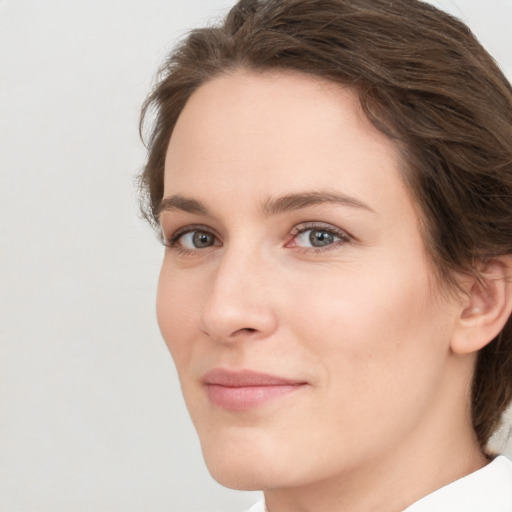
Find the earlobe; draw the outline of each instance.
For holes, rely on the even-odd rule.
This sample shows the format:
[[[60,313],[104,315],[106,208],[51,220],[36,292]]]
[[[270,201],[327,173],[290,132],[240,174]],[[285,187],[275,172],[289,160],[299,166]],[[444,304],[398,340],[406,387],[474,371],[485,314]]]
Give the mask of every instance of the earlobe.
[[[512,258],[507,256],[495,258],[483,264],[480,270],[480,279],[472,278],[467,287],[467,295],[451,341],[451,348],[453,352],[460,354],[467,354],[476,352],[493,340],[499,333],[505,325],[512,312]]]

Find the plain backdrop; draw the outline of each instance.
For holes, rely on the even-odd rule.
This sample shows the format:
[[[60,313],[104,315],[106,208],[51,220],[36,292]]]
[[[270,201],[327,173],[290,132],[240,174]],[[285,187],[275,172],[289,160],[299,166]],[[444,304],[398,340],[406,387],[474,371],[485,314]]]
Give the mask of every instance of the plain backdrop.
[[[216,20],[232,2],[225,0],[0,0],[0,400],[0,510],[4,512],[236,512],[241,512],[258,498],[258,494],[229,491],[215,483],[204,468],[197,439],[183,404],[173,364],[157,329],[154,300],[162,249],[150,229],[139,219],[133,180],[144,160],[145,151],[138,137],[138,110],[150,87],[159,62],[186,30]],[[436,2],[466,20],[508,75],[512,78],[512,0],[460,0]],[[501,444],[502,450],[512,455],[512,447]]]

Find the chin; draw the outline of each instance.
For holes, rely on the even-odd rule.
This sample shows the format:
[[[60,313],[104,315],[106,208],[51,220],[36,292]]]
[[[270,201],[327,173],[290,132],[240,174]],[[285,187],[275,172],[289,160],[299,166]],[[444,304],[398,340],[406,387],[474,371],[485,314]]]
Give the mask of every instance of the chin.
[[[272,450],[258,443],[256,439],[251,439],[247,442],[236,442],[232,438],[231,442],[223,442],[219,440],[206,442],[201,442],[204,460],[209,471],[213,478],[220,484],[231,489],[253,491],[267,489],[281,484],[280,480],[284,477],[288,477],[289,473],[279,466],[280,457],[277,450]]]
[[[232,467],[230,468],[213,466],[207,465],[212,477],[221,485],[231,489],[245,491],[258,491],[275,486],[275,481],[271,486],[270,484],[268,475],[265,476],[259,472],[257,468],[246,467],[242,471]]]
[[[254,491],[261,490],[269,487],[269,481],[273,477],[266,471],[265,471],[267,464],[263,464],[259,461],[242,455],[234,456],[228,451],[225,455],[211,456],[205,455],[205,461],[206,465],[212,477],[220,484],[226,487],[237,490]]]

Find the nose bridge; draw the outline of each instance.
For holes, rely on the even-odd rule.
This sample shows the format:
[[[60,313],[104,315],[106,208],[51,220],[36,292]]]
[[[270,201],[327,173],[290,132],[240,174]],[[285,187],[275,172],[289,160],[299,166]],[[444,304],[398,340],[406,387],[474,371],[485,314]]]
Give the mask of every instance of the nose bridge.
[[[201,316],[201,329],[217,341],[230,341],[250,334],[263,336],[272,332],[276,325],[276,317],[271,302],[270,292],[265,285],[270,277],[265,275],[267,266],[263,252],[246,244],[237,243],[225,248],[211,277]]]

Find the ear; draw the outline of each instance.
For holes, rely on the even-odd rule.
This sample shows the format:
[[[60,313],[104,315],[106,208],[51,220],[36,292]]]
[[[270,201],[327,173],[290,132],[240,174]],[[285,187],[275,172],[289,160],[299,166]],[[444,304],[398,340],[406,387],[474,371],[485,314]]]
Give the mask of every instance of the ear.
[[[479,268],[481,279],[467,278],[466,288],[467,294],[461,307],[461,311],[451,341],[451,350],[458,354],[467,354],[476,352],[493,340],[503,328],[512,312],[512,256],[504,256],[495,258],[485,263]]]

